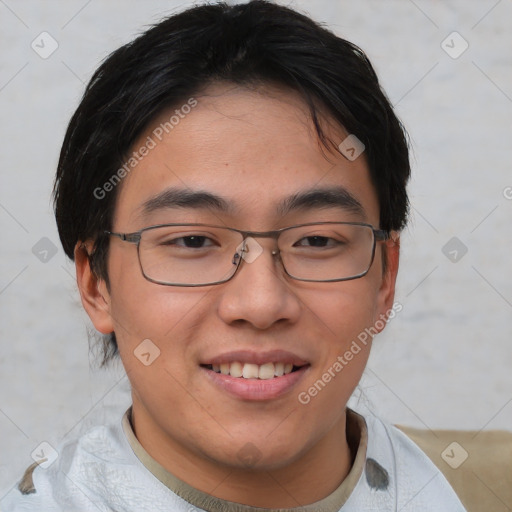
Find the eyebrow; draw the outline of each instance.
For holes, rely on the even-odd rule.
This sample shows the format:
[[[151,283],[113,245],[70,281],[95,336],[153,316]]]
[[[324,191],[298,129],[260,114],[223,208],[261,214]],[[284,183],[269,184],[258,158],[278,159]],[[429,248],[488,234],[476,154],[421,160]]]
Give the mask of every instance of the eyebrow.
[[[343,187],[330,187],[328,188],[317,188],[299,192],[283,200],[277,207],[277,213],[283,216],[291,212],[299,210],[309,210],[327,208],[340,208],[350,213],[362,216],[366,218],[365,211],[362,205],[356,197]]]
[[[280,216],[284,216],[292,212],[328,208],[339,208],[356,215],[366,218],[365,210],[359,200],[346,189],[342,187],[327,187],[325,188],[317,188],[300,191],[282,200],[276,207],[276,213]],[[233,201],[206,191],[196,191],[179,188],[168,188],[145,201],[141,206],[142,215],[146,216],[157,211],[172,208],[207,209],[226,214],[236,215],[240,210]]]

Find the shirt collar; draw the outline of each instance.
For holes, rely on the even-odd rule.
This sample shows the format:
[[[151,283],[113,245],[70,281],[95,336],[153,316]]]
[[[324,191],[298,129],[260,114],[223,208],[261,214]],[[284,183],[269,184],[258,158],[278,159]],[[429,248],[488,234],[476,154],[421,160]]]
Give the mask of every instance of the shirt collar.
[[[364,417],[347,408],[347,423],[346,428],[347,438],[352,455],[352,466],[347,476],[331,494],[323,499],[312,504],[300,507],[283,509],[264,509],[227,501],[217,498],[192,487],[168,471],[147,453],[136,437],[131,424],[131,406],[123,416],[122,426],[127,439],[133,451],[142,464],[164,485],[181,498],[200,509],[212,512],[260,512],[264,510],[268,512],[338,512],[350,496],[357,485],[363,473],[365,467],[368,442],[368,430]]]

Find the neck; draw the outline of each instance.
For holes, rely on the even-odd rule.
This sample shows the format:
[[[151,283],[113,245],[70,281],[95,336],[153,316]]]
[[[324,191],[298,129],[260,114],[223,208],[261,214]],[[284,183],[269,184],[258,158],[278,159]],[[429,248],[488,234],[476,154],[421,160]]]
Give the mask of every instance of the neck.
[[[262,508],[291,508],[310,504],[325,498],[335,490],[349,473],[351,465],[351,455],[346,436],[346,413],[344,412],[330,430],[315,444],[299,457],[283,466],[261,469],[247,469],[220,463],[199,452],[188,450],[179,440],[174,439],[152,422],[149,415],[144,414],[144,410],[136,407],[135,401],[132,413],[132,424],[136,437],[148,454],[170,473],[194,488],[219,499]]]

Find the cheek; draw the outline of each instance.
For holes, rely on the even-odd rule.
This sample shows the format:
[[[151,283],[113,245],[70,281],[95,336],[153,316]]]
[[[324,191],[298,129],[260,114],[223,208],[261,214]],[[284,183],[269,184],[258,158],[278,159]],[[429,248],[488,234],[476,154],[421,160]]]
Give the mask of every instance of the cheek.
[[[303,302],[307,306],[306,310],[311,316],[312,325],[316,325],[316,329],[325,335],[325,339],[332,350],[341,350],[366,329],[373,325],[378,307],[378,287],[374,280],[368,275],[363,278],[355,280],[336,283],[326,283],[322,287],[303,294]]]
[[[149,282],[129,285],[128,280],[113,296],[116,333],[121,360],[132,386],[132,390],[146,406],[155,410],[163,406],[182,411],[183,405],[190,402],[188,394],[184,390],[193,389],[193,377],[196,364],[193,353],[196,318],[200,311],[201,299],[204,293],[176,291]]]
[[[369,356],[372,338],[371,334],[377,306],[376,289],[371,279],[362,279],[344,282],[331,287],[313,291],[309,297],[305,293],[304,298],[311,324],[314,328],[314,339],[318,340],[318,358],[316,364],[312,367],[310,377],[299,398],[299,403],[307,404],[325,419],[330,418],[334,420],[339,413],[338,409],[332,408],[333,404],[345,404],[360,380]]]
[[[111,303],[110,307],[121,356],[125,365],[129,367],[141,363],[135,359],[140,344],[147,340],[152,342],[144,342],[151,348],[151,343],[156,346],[155,353],[160,351],[159,361],[168,360],[176,365],[187,346],[188,331],[184,333],[184,328],[193,322],[205,293],[196,289],[176,288],[163,286],[152,283],[145,279],[140,269],[135,248],[133,251],[112,251],[109,267]],[[171,338],[173,342],[172,351],[174,357],[170,357],[171,348],[168,343]]]
[[[120,349],[134,351],[143,340],[149,339],[156,344],[161,352],[162,359],[167,359],[172,351],[173,358],[169,357],[170,361],[177,361],[179,354],[184,355],[189,345],[188,340],[194,333],[195,318],[200,312],[201,300],[204,294],[176,291],[150,283],[139,286],[130,286],[127,281],[112,297],[112,313],[117,337]],[[172,339],[172,347],[169,345]]]

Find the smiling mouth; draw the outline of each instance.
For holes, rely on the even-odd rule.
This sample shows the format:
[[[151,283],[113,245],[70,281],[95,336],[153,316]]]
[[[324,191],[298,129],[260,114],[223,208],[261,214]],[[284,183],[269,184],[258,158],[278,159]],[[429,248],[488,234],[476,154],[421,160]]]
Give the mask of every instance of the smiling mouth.
[[[243,379],[264,380],[268,380],[278,378],[289,374],[304,368],[309,365],[296,366],[291,363],[276,362],[276,363],[271,362],[260,365],[251,363],[243,363],[236,361],[231,363],[213,364],[207,364],[201,365],[201,367],[219,374]]]

